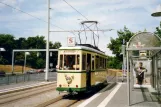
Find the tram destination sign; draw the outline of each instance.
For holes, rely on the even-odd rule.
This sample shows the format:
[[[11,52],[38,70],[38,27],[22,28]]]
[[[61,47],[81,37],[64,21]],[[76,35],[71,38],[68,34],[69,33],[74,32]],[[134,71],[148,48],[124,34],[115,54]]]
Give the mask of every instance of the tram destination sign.
[[[70,46],[75,46],[75,37],[67,37],[67,45]]]

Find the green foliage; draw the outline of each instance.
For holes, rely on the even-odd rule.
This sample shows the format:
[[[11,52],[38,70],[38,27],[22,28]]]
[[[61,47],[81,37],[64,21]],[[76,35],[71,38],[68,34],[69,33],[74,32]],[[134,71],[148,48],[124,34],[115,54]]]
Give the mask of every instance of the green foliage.
[[[40,58],[36,60],[36,68],[45,68],[45,60],[44,60]]]
[[[25,38],[21,37],[22,38],[15,39],[13,35],[7,34],[0,34],[0,49],[1,47],[5,48],[6,51],[0,53],[0,64],[11,64],[12,60],[12,50],[15,49],[45,49],[46,47],[46,41],[44,36],[39,36]],[[45,64],[46,52],[30,52],[30,55],[27,55],[26,65],[35,68],[44,68],[45,66]],[[22,65],[24,65],[25,53],[26,52],[16,52],[15,55],[15,64]],[[60,42],[56,42],[53,44],[50,40],[50,49],[56,49],[61,47],[61,43]],[[50,61],[53,62],[54,67],[58,61],[54,59],[57,59],[57,52],[53,52],[53,55]]]
[[[121,69],[122,65],[122,61],[123,59],[121,53],[122,49],[121,51],[122,47],[123,41],[124,38],[125,42],[128,42],[130,38],[135,34],[129,30],[127,29],[129,28],[124,27],[124,29],[122,30],[117,31],[118,36],[119,37],[115,39],[111,38],[111,43],[108,44],[107,47],[108,48],[112,51],[113,54],[115,54],[115,57],[111,57],[110,56],[109,61],[107,65],[110,67],[108,68],[114,68]]]
[[[58,52],[52,52],[52,55],[49,60],[50,63],[53,63],[53,67],[55,68],[57,64],[57,62]],[[62,46],[60,42],[56,42],[50,46],[50,48],[55,49],[57,49],[61,47]]]
[[[25,40],[25,45],[27,49],[45,49],[46,47],[46,43],[44,39],[46,37],[42,36],[38,36],[34,37],[28,37],[26,41]]]
[[[9,34],[0,34],[0,48],[3,48],[1,47],[5,48],[6,51],[5,52],[1,52],[0,55],[4,57],[1,57],[0,62],[0,64],[7,64],[11,63],[12,59],[11,58],[12,53],[12,49],[16,48],[16,44],[14,38],[14,36]]]
[[[62,46],[60,42],[55,42],[52,47],[52,48],[57,49],[61,47]]]
[[[121,69],[122,65],[121,63],[117,63],[119,62],[119,58],[118,60],[117,57],[113,57],[109,56],[108,58],[107,67],[110,68]]]
[[[155,34],[159,36],[161,39],[161,21],[160,23],[160,27],[156,27],[156,31]]]
[[[124,27],[124,29],[119,31],[117,31],[118,36],[119,37],[115,39],[111,38],[111,43],[109,43],[107,47],[113,52],[114,55],[115,53],[116,57],[119,57],[121,52],[121,47],[123,43],[123,39],[125,39],[126,42],[128,42],[130,38],[135,34],[133,33],[129,30],[127,29],[129,28]]]

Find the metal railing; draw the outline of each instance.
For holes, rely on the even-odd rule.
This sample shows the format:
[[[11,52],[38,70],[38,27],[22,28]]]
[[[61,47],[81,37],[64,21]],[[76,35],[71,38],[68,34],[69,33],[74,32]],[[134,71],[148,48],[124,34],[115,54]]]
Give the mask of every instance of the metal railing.
[[[114,70],[109,69],[107,75],[107,83],[110,82],[116,82],[117,78],[116,72],[112,71]]]
[[[23,74],[11,75],[7,75],[3,77],[0,77],[0,85],[8,84],[17,83],[31,81],[44,81],[45,79],[45,73],[36,73],[34,74]],[[49,81],[57,80],[56,79],[56,72],[49,72]]]
[[[127,82],[126,76],[123,75],[122,72],[116,71],[118,70],[109,69],[108,71],[107,82]],[[124,76],[124,77],[123,78],[123,76]]]

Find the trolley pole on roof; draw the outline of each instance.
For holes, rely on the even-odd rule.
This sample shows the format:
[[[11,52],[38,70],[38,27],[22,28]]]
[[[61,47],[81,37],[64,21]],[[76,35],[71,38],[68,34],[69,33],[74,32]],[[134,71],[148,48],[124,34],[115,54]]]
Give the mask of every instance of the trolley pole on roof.
[[[48,81],[48,77],[49,67],[49,42],[50,28],[50,0],[48,0],[48,28],[47,32],[46,45],[46,69],[45,76],[45,80]]]

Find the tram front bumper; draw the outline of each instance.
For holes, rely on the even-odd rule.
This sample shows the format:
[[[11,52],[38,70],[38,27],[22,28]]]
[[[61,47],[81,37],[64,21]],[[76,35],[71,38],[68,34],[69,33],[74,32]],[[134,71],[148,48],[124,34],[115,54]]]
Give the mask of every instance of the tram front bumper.
[[[61,91],[74,92],[79,92],[86,91],[86,87],[84,88],[71,88],[61,87],[57,87],[56,89],[57,91]]]

